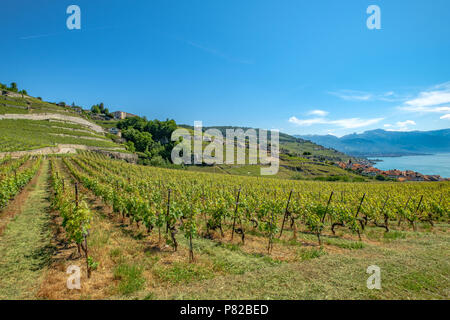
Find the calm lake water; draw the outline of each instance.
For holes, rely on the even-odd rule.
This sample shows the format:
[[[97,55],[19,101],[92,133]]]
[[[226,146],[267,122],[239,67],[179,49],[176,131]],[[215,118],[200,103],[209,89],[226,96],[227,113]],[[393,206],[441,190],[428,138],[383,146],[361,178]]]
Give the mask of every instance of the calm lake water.
[[[450,153],[446,153],[444,154],[439,154],[420,156],[413,156],[391,157],[384,157],[368,158],[371,159],[379,159],[384,161],[378,162],[373,166],[381,170],[388,170],[392,169],[405,170],[412,170],[423,174],[430,175],[439,175],[445,178],[450,178]]]

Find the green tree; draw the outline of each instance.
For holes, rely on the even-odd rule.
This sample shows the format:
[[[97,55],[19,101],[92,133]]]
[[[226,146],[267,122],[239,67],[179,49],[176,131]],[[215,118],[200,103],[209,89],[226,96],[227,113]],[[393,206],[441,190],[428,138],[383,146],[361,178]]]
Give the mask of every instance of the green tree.
[[[101,113],[101,111],[98,105],[95,105],[91,107],[91,109],[92,113],[99,114]]]
[[[127,141],[126,145],[126,149],[131,152],[135,152],[136,150],[133,142],[131,141]]]
[[[137,151],[142,152],[148,152],[153,144],[154,143],[151,134],[146,132],[141,132],[135,129],[131,128],[123,131],[122,135],[126,140],[131,141],[133,142]]]
[[[17,83],[13,82],[12,82],[9,89],[14,92],[17,92],[18,90]]]
[[[176,143],[171,141],[171,135],[177,128],[176,122],[172,120],[161,121],[157,120],[149,121],[145,118],[137,117],[133,117],[122,120],[118,122],[117,127],[122,130],[124,138],[129,141],[133,141],[137,151],[141,152],[146,154],[148,158],[152,159],[157,156],[160,156],[165,159],[170,159],[172,149],[175,144]]]

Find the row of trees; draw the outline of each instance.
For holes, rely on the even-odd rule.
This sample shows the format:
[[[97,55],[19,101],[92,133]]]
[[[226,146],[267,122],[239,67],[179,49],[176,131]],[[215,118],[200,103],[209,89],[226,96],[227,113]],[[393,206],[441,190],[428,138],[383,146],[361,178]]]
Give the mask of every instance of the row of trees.
[[[113,115],[110,113],[108,108],[105,108],[103,103],[101,103],[99,104],[93,105],[91,108],[91,112],[95,114],[103,114],[111,118],[113,118]]]
[[[2,90],[6,90],[18,93],[25,95],[27,95],[27,91],[25,90],[24,89],[19,91],[17,84],[18,83],[12,82],[9,87],[5,84],[0,83],[0,87]]]

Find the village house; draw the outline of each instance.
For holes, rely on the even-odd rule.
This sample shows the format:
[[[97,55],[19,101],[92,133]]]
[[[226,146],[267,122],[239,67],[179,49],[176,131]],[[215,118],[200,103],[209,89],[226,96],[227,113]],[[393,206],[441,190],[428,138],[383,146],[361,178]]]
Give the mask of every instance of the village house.
[[[442,181],[443,179],[438,175],[428,175],[424,176],[424,181]]]
[[[107,131],[111,134],[118,135],[116,136],[121,137],[121,132],[118,128],[112,127],[114,128],[111,128]]]
[[[365,174],[369,176],[375,176],[379,174],[381,174],[382,171],[381,170],[374,167],[368,167],[363,170],[363,174]]]
[[[338,162],[334,164],[338,166],[343,169],[350,169],[364,175],[374,177],[378,175],[382,175],[389,178],[397,180],[401,182],[410,181],[446,181],[450,179],[445,179],[438,175],[424,175],[420,173],[410,170],[398,170],[396,169],[384,171],[367,164],[356,163],[352,163],[349,159],[348,162]]]
[[[354,163],[351,168],[351,169],[355,171],[362,172],[364,170],[365,166],[361,164],[357,163]]]
[[[114,119],[118,119],[120,120],[128,118],[136,117],[138,115],[136,115],[129,113],[121,111],[116,111],[114,112],[113,113]]]
[[[340,168],[345,169],[347,169],[347,164],[343,162],[338,162],[337,164]]]
[[[83,113],[83,109],[81,107],[75,106],[71,108],[73,109],[72,110],[78,113],[78,114],[82,114]]]

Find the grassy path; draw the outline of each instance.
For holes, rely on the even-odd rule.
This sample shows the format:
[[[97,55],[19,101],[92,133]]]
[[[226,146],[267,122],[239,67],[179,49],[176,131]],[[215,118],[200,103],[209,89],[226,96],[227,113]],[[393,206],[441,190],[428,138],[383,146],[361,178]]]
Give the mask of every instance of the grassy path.
[[[49,164],[48,160],[44,160],[41,168],[38,172],[36,183],[30,192],[28,198],[22,208],[21,212],[10,221],[0,238],[0,299],[33,299],[41,281],[44,270],[47,266],[52,253],[52,248],[50,244],[51,235],[48,227],[50,220],[48,212],[48,208],[50,204],[48,200],[49,194],[48,184],[49,172]]]

